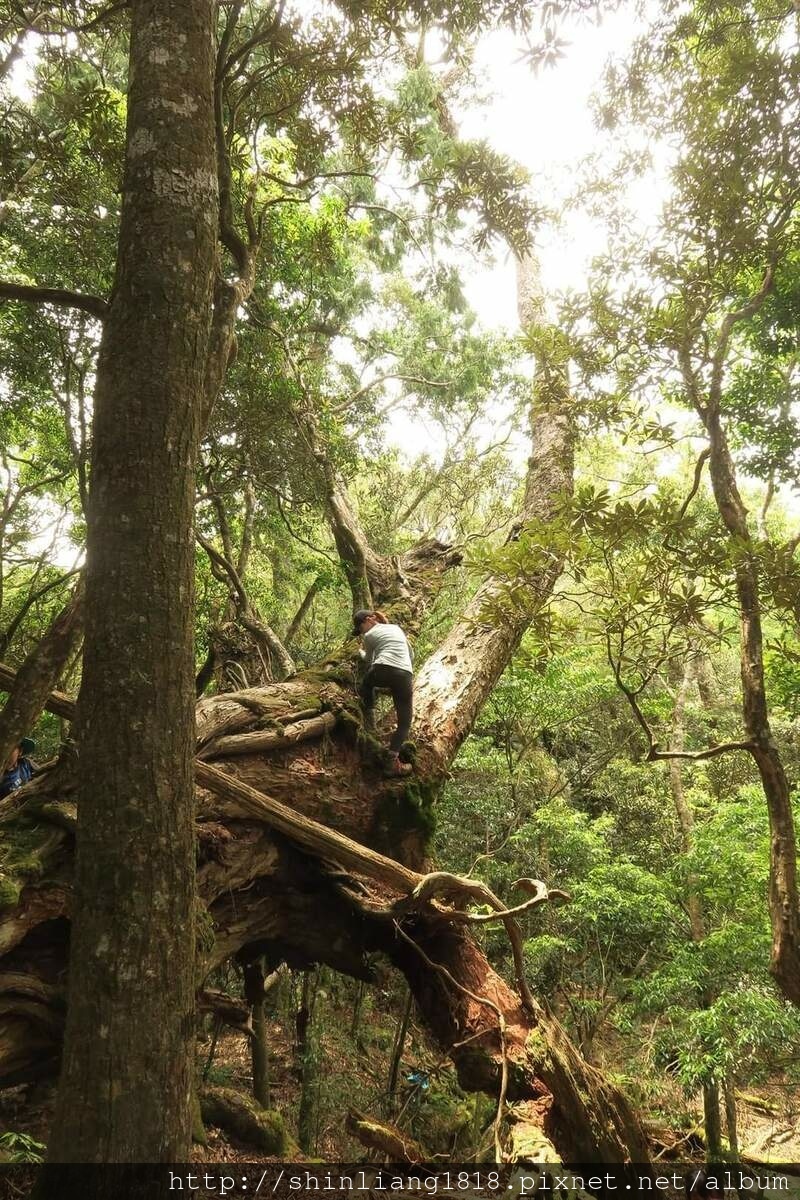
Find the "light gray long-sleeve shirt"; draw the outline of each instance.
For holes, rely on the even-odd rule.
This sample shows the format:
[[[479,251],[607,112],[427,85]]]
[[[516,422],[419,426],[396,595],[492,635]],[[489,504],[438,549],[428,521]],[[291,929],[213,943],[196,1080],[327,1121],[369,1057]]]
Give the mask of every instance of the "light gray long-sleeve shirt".
[[[408,641],[402,629],[396,624],[376,624],[363,635],[363,648],[362,653],[368,667],[383,664],[413,673],[412,657]]]

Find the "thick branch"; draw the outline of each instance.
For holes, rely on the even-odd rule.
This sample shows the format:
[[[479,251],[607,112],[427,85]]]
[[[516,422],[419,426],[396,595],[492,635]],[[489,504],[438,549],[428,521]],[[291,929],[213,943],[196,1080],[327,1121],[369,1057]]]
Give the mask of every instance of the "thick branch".
[[[250,609],[250,603],[243,583],[232,563],[205,537],[196,531],[195,536],[198,543],[206,552],[214,565],[220,568],[227,580],[234,600],[239,608],[246,610]]]
[[[307,590],[294,616],[288,625],[284,639],[284,643],[288,646],[293,643],[316,595],[322,586],[323,576],[317,576]]]
[[[645,735],[648,744],[647,761],[663,761],[680,759],[691,761],[700,761],[710,759],[731,751],[744,751],[754,754],[756,749],[756,742],[752,740],[733,741],[714,745],[697,751],[687,751],[680,749],[659,750],[652,730],[638,702],[637,693],[623,682],[619,661],[613,658],[609,645],[608,650],[609,662],[612,668],[617,686],[627,699],[636,720]]]
[[[710,455],[710,448],[705,448],[699,456],[695,468],[693,482],[689,492],[679,511],[679,517],[683,518],[686,514],[691,503],[698,491],[702,477],[703,468]]]
[[[129,0],[115,0],[88,21],[77,24],[71,24],[67,22],[59,22],[55,27],[39,24],[39,16],[44,14],[40,11],[26,21],[25,31],[36,33],[43,37],[62,37],[67,34],[73,34],[89,32],[99,27],[115,15],[124,11],[129,7]]]
[[[202,759],[268,752],[321,736],[332,729],[336,724],[336,715],[329,712],[313,717],[307,720],[291,723],[276,731],[260,731],[223,737],[203,748],[200,754]]]
[[[388,909],[374,911],[402,913],[429,904],[440,894],[463,903],[466,898],[489,905],[495,910],[494,917],[503,922],[511,944],[520,995],[528,1011],[533,1015],[536,1007],[525,980],[521,934],[514,918],[515,913],[525,911],[549,898],[548,889],[540,881],[518,880],[517,885],[532,894],[531,900],[509,911],[484,883],[440,872],[422,876],[340,834],[289,809],[284,805],[206,764],[198,762],[196,766],[196,780],[216,793],[233,801],[251,816],[257,816],[304,848],[322,857],[331,857],[344,866],[402,891],[407,898]],[[443,918],[466,921],[483,919],[447,909],[441,911]]]
[[[218,795],[234,802],[243,814],[265,822],[304,849],[322,858],[335,861],[345,868],[382,883],[406,895],[412,891],[422,879],[421,875],[341,834],[303,816],[286,806],[204,762],[197,761],[195,769],[197,783]]]
[[[0,654],[5,654],[14,637],[17,630],[34,604],[54,589],[61,586],[69,579],[78,573],[81,568],[76,567],[63,575],[30,592],[10,623],[0,636]]]
[[[75,700],[63,692],[51,691],[48,695],[43,705],[43,709],[71,722],[74,718],[75,712]],[[18,671],[4,663],[0,663],[0,689],[9,691],[14,687]]]
[[[744,751],[753,754],[755,750],[755,743],[746,741],[735,742],[735,741],[715,745],[698,751],[659,750],[655,746],[649,751],[647,757],[648,761],[661,761],[673,759],[680,759],[692,761],[699,761],[712,758],[731,751]]]
[[[282,341],[289,368],[306,398],[305,406],[292,409],[292,416],[320,479],[327,521],[335,542],[340,561],[348,579],[354,608],[394,608],[394,617],[412,634],[418,628],[434,588],[433,584],[445,569],[460,561],[460,556],[445,544],[434,541],[422,541],[401,556],[378,555],[371,548],[345,485],[332,464],[322,441],[301,372],[282,336],[276,331]]]
[[[99,297],[87,294],[73,292],[65,289],[30,286],[0,281],[0,298],[35,304],[45,304],[81,310],[101,320],[106,317],[108,310],[108,303]]]
[[[396,371],[379,375],[361,387],[335,407],[335,411],[339,413],[345,411],[375,388],[380,386],[385,382],[392,380],[433,388],[447,388],[451,382],[444,380],[432,380],[424,377],[404,374]]]
[[[515,587],[514,604],[510,603],[507,582],[502,576],[487,578],[435,653],[427,660],[418,677],[415,696],[416,717],[413,734],[419,748],[418,768],[431,777],[443,776],[538,610],[547,600],[562,570],[563,553],[546,545],[547,524],[557,521],[572,492],[574,463],[573,431],[566,365],[555,352],[551,358],[541,352],[534,381],[530,421],[532,446],[522,508],[508,541],[516,542],[527,524],[546,531],[536,546],[532,536],[531,557],[536,551],[536,562],[526,569],[522,586]],[[533,303],[529,275],[523,271],[521,317],[527,321]]]

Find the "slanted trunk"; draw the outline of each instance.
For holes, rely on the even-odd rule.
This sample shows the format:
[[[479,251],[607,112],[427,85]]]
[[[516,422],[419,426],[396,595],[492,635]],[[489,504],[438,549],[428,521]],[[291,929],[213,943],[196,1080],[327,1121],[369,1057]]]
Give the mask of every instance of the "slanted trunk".
[[[471,730],[480,709],[518,647],[536,612],[544,604],[561,572],[563,560],[551,550],[542,550],[539,564],[530,573],[526,587],[512,599],[504,581],[493,576],[481,586],[438,649],[424,663],[415,686],[415,720],[412,732],[427,776],[442,778],[458,749]],[[521,521],[508,540],[512,543],[523,533],[527,522],[547,523],[559,514],[572,492],[573,466],[573,432],[565,407],[557,403],[535,412],[531,423],[532,451]]]
[[[731,553],[736,563],[735,578],[740,618],[740,653],[743,723],[760,776],[768,811],[771,831],[769,900],[772,934],[770,969],[785,996],[800,1006],[800,899],[797,882],[797,845],[792,811],[790,786],[769,722],[764,666],[758,559],[747,520],[747,512],[738,489],[734,466],[720,415],[719,396],[712,390],[705,418],[710,450],[709,466],[714,496],[722,520],[730,536]]]
[[[7,701],[0,714],[0,766],[6,762],[11,751],[28,732],[39,717],[49,696],[79,643],[83,630],[83,585],[81,581],[75,589],[71,598],[17,672]]]
[[[74,699],[65,693],[57,691],[51,689],[49,694],[40,699],[36,716],[37,720],[43,709],[59,716],[62,720],[71,721],[74,716],[75,706]],[[12,694],[17,682],[18,672],[6,663],[0,662],[0,689]]]
[[[323,586],[323,576],[319,575],[313,581],[307,590],[294,616],[289,623],[284,638],[284,643],[290,650],[302,626],[304,621],[310,610],[316,596]]]
[[[193,514],[194,480],[210,316],[217,208],[212,96],[215,5],[212,0],[131,0],[130,80],[126,157],[116,277],[97,364],[90,507],[87,526],[86,645],[77,720],[79,825],[72,908],[70,988],[61,1084],[48,1154],[54,1163],[185,1161],[189,1153],[195,975],[193,944],[195,902],[193,804]]]
[[[401,555],[380,555],[371,548],[353,502],[326,451],[313,413],[303,407],[293,414],[303,432],[303,439],[309,451],[320,489],[322,506],[343,568],[349,582],[354,609],[391,608],[393,618],[406,628],[420,624],[422,610],[430,601],[431,562],[437,553],[442,560],[442,565],[449,566],[460,561],[460,555],[444,544],[434,541],[423,541]]]
[[[557,349],[543,348],[538,356],[530,415],[531,448],[522,507],[506,544],[509,552],[524,538],[525,554],[521,580],[514,574],[513,587],[500,575],[486,579],[440,646],[422,666],[415,688],[415,724],[412,736],[416,739],[426,775],[441,779],[471,729],[482,706],[519,645],[532,620],[549,597],[563,567],[563,556],[537,536],[537,528],[552,529],[572,497],[574,477],[574,436],[566,362],[560,355]],[[529,259],[517,264],[518,304],[521,325],[529,332],[538,329],[542,320],[542,303],[534,263]]]

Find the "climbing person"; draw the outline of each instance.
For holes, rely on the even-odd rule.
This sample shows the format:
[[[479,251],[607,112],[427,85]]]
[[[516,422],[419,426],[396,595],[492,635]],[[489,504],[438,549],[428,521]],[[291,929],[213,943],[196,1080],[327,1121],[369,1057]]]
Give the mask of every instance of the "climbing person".
[[[35,742],[29,738],[22,738],[18,744],[13,749],[5,766],[4,772],[0,781],[0,798],[4,798],[30,780],[34,773],[34,767],[28,755],[35,751]]]
[[[368,728],[374,728],[375,691],[379,688],[390,691],[398,723],[389,743],[389,763],[387,771],[389,775],[403,776],[411,773],[413,766],[400,760],[399,751],[410,731],[413,708],[413,671],[411,651],[406,637],[400,626],[389,622],[386,616],[378,610],[359,610],[354,613],[353,628],[354,635],[361,636],[363,644],[361,652],[367,669],[359,689]]]

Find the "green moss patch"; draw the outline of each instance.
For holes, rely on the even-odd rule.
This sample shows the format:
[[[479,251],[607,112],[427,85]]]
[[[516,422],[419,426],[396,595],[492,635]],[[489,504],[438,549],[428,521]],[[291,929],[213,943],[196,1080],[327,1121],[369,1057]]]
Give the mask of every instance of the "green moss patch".
[[[33,822],[22,817],[16,819],[3,827],[0,843],[0,908],[12,907],[18,903],[21,891],[27,882],[41,878],[45,870],[44,861],[54,844],[62,840],[63,835],[50,825]]]
[[[292,681],[298,680],[321,684],[334,683],[346,688],[354,688],[354,669],[352,664],[347,658],[334,658],[312,667],[299,671]]]
[[[4,873],[0,872],[0,910],[15,907],[19,901],[22,885],[18,880],[12,878]]]
[[[389,848],[395,847],[410,834],[419,834],[425,846],[432,838],[436,829],[434,803],[437,788],[411,777],[400,790],[388,792],[377,806],[375,829],[381,841]]]
[[[214,1086],[203,1089],[200,1098],[200,1107],[203,1121],[218,1126],[238,1139],[269,1155],[284,1157],[291,1148],[291,1142],[280,1113],[262,1108],[254,1099],[233,1088]]]

